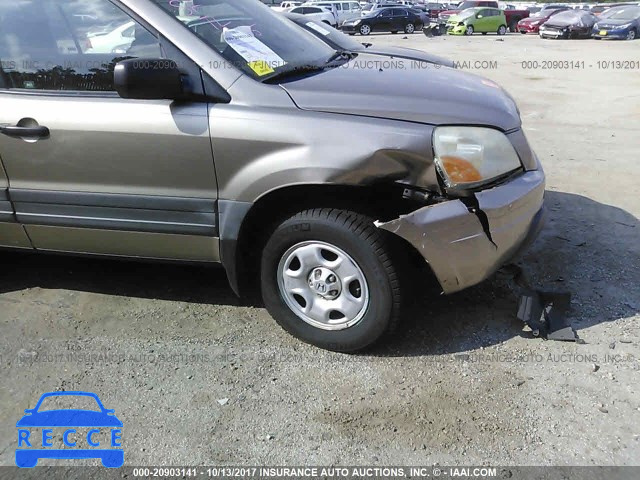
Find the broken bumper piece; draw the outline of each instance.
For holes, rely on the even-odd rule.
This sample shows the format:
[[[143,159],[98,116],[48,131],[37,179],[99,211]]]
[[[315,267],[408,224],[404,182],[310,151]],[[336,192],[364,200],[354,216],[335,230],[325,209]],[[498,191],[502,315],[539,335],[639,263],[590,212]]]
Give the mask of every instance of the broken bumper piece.
[[[475,193],[478,209],[473,209],[456,199],[428,206],[389,222],[376,224],[381,228],[402,237],[414,246],[429,264],[445,293],[453,293],[483,281],[529,246],[538,234],[544,222],[544,200],[545,178],[542,170],[527,171],[518,177],[496,187]]]

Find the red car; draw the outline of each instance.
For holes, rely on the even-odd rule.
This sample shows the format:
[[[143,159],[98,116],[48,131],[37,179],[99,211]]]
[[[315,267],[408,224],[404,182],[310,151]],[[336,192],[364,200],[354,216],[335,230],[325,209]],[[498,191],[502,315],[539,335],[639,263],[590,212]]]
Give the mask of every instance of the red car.
[[[517,25],[517,31],[523,34],[532,33],[537,34],[541,25],[551,18],[554,15],[562,11],[568,10],[570,7],[562,7],[555,9],[545,9],[519,21]]]

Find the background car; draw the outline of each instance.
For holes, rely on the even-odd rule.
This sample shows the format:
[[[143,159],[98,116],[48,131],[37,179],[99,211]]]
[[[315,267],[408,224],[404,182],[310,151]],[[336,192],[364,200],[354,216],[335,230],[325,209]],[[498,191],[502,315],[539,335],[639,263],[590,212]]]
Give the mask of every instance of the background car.
[[[562,11],[569,10],[569,7],[560,7],[557,9],[546,9],[534,14],[527,18],[523,19],[518,22],[517,29],[521,34],[532,33],[539,33],[540,26],[550,19],[554,15]]]
[[[592,36],[597,39],[604,38],[633,40],[638,38],[640,30],[640,6],[624,6],[612,8],[602,14],[592,29]]]
[[[335,15],[338,25],[339,25],[347,21],[355,19],[361,16],[362,9],[360,5],[357,1],[332,1],[312,0],[305,3],[304,5],[312,5],[325,7]]]
[[[436,56],[421,50],[403,47],[383,46],[375,46],[369,43],[362,43],[358,42],[336,29],[309,19],[304,16],[289,12],[284,14],[288,18],[301,27],[310,32],[328,44],[336,50],[357,53],[363,53],[390,56],[396,58],[400,58],[455,68],[454,62],[448,59]]]
[[[337,25],[337,22],[333,14],[328,10],[322,7],[318,6],[301,6],[291,9],[290,12],[293,13],[303,15],[310,19],[315,20],[322,23],[333,26]]]
[[[456,35],[471,35],[475,33],[483,33],[494,32],[501,36],[507,33],[507,21],[503,11],[496,8],[470,8],[450,17],[447,23],[447,34]]]
[[[288,11],[292,9],[293,8],[300,6],[304,2],[298,1],[283,1],[280,5],[275,7],[270,7],[274,9],[273,10],[281,12]]]
[[[135,23],[131,21],[120,25],[109,31],[105,31],[89,32],[86,37],[87,45],[85,53],[89,54],[108,53],[125,53],[131,46],[135,38]]]
[[[369,15],[353,20],[345,22],[341,27],[342,30],[350,34],[360,33],[362,35],[368,35],[373,32],[387,32],[396,33],[400,31],[410,34],[423,27],[423,22],[420,16],[409,9],[405,7],[387,7],[372,11]]]
[[[541,38],[571,39],[580,38],[590,38],[593,26],[596,23],[597,17],[589,12],[581,10],[566,10],[555,15],[542,25],[539,30],[539,34]]]

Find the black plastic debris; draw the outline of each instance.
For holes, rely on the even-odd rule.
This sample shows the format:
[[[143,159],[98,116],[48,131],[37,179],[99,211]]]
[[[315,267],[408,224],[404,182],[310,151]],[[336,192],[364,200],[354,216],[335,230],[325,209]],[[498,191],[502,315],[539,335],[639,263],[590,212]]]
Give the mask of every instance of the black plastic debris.
[[[565,341],[578,341],[579,337],[566,318],[570,307],[571,294],[567,292],[537,290],[531,287],[521,267],[512,264],[503,268],[504,272],[512,275],[514,283],[519,287],[520,295],[518,306],[517,318],[530,327],[534,335],[550,340]]]

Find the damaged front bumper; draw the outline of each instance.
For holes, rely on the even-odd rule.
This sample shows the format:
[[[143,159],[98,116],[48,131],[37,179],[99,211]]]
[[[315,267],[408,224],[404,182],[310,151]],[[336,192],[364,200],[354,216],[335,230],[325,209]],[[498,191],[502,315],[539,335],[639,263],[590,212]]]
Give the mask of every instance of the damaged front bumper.
[[[527,172],[497,187],[474,193],[478,208],[470,207],[458,199],[423,207],[418,210],[386,223],[377,223],[378,227],[398,235],[413,245],[429,264],[445,293],[453,293],[483,281],[529,246],[538,234],[544,222],[544,201],[545,179],[544,172],[540,169]]]

